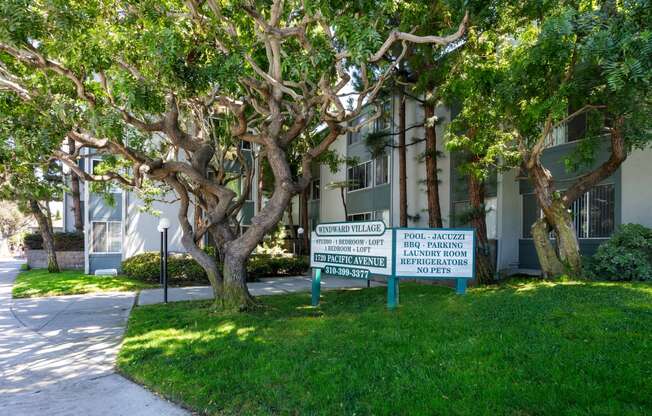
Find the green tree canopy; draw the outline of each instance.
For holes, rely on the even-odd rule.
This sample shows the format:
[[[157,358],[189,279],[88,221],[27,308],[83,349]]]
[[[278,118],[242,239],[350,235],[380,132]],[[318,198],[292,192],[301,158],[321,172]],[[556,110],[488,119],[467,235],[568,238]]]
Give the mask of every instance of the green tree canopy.
[[[78,172],[84,180],[114,180],[128,187],[141,187],[149,181],[162,182],[176,193],[180,200],[179,222],[183,231],[183,245],[207,271],[218,301],[227,307],[249,307],[253,302],[245,287],[244,261],[264,235],[275,227],[292,197],[302,191],[310,182],[310,163],[326,151],[339,134],[350,128],[346,122],[376,96],[399,62],[382,59],[397,44],[416,40],[445,45],[463,35],[464,25],[454,29],[451,36],[420,39],[402,31],[387,35],[388,28],[379,18],[392,1],[274,1],[234,0],[140,1],[112,0],[92,1],[8,0],[0,8],[0,52],[5,60],[36,70],[50,82],[63,82],[77,102],[72,129],[66,134],[80,144],[112,155],[113,168],[101,174]],[[252,220],[252,226],[241,236],[235,234],[234,221],[245,200],[228,187],[234,176],[248,176],[252,166],[240,147],[243,141],[251,143],[255,155],[264,155],[274,176],[273,190],[267,203]],[[327,133],[301,153],[296,172],[291,168],[290,151],[302,147],[290,145],[315,125],[326,125]],[[346,111],[344,90],[354,70],[361,75],[363,88],[351,111]],[[223,269],[196,245],[209,232],[225,258]],[[193,224],[187,219],[191,205],[202,209],[202,224]],[[57,155],[75,170],[75,157],[61,153]]]

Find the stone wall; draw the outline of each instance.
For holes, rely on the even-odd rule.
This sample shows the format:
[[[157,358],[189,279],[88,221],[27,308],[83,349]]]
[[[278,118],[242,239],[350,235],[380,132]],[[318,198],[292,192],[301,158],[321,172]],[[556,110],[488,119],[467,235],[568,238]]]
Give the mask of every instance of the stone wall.
[[[84,270],[84,251],[60,251],[56,253],[59,266],[62,269],[67,269]],[[47,255],[45,250],[38,250],[26,249],[26,254],[27,264],[32,268],[47,268]]]

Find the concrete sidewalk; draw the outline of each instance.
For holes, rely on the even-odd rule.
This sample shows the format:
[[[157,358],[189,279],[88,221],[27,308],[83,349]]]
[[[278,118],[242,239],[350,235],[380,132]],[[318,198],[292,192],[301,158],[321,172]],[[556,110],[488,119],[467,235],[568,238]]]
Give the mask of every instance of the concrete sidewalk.
[[[46,415],[152,415],[188,415],[189,413],[115,373],[114,363],[128,317],[135,300],[135,294],[124,292],[14,300],[10,299],[12,284],[18,272],[19,261],[0,261],[0,415],[23,416]]]
[[[297,277],[275,278],[264,278],[257,282],[252,282],[248,284],[249,291],[255,296],[263,296],[311,291],[311,278],[304,276],[295,276]],[[171,302],[193,300],[204,300],[213,298],[212,290],[210,286],[198,286],[194,287],[168,288],[168,301]],[[322,290],[344,289],[351,288],[366,288],[367,284],[365,280],[360,280],[336,278],[322,278],[321,283]],[[141,291],[138,298],[138,305],[149,305],[163,302],[163,289],[147,289]],[[383,286],[384,284],[376,282],[371,282],[371,287]]]

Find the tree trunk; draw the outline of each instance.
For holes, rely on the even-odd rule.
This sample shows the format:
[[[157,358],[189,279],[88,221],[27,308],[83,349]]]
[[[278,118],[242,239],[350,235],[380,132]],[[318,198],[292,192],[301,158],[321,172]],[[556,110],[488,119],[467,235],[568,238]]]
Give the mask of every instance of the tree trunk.
[[[594,186],[614,173],[628,157],[623,134],[623,125],[624,121],[622,117],[614,121],[610,134],[611,150],[610,157],[595,169],[581,176],[560,196],[554,191],[552,174],[540,163],[540,152],[532,154],[525,154],[525,167],[534,188],[538,204],[544,214],[544,219],[536,222],[532,227],[533,237],[543,275],[548,278],[564,273],[577,277],[582,275],[582,265],[578,239],[569,209],[575,200],[581,197]],[[553,231],[556,237],[557,251],[553,248],[548,235],[549,228]]]
[[[493,264],[491,258],[490,246],[487,234],[486,219],[484,202],[485,198],[485,185],[484,181],[478,180],[472,173],[469,177],[469,196],[471,208],[471,226],[475,229],[476,237],[476,278],[480,284],[489,284],[495,282],[495,276]]]
[[[263,174],[263,156],[259,156],[257,163],[258,167],[257,168],[257,182],[256,205],[256,212],[260,212],[263,208],[262,204],[263,198],[264,185]]]
[[[73,172],[71,175],[71,190],[72,208],[74,216],[74,226],[77,232],[83,232],[83,215],[81,207],[81,203],[80,182],[79,177]]]
[[[568,210],[560,199],[555,199],[548,208],[545,218],[537,220],[532,227],[533,239],[544,278],[551,278],[566,273],[572,276],[580,276],[582,268],[579,245],[572,219]],[[550,241],[549,234],[550,228],[555,233],[557,247],[556,251]]]
[[[556,238],[559,257],[567,272],[573,276],[581,276],[582,264],[579,245],[575,229],[570,212],[566,207],[561,200],[554,200],[550,210],[553,221],[547,217],[547,221],[552,223]]]
[[[341,201],[342,201],[344,212],[344,220],[347,221],[348,221],[348,212],[345,194],[345,187],[341,187],[340,190]]]
[[[71,171],[70,173],[71,177],[71,189],[72,209],[74,216],[74,226],[77,232],[83,232],[83,224],[81,204],[80,182],[79,178],[75,172]],[[72,155],[75,151],[75,144],[74,139],[70,138],[68,139],[69,151]]]
[[[407,184],[406,155],[406,101],[405,96],[401,90],[399,94],[399,119],[398,126],[399,130],[398,139],[399,165],[399,221],[400,227],[408,227],[408,215],[407,211],[408,207],[407,200]]]
[[[310,231],[309,228],[310,227],[309,222],[308,201],[310,190],[308,186],[300,195],[300,208],[301,226],[304,231],[301,237],[301,247],[300,254],[308,254],[310,249],[309,236]]]
[[[248,310],[259,306],[258,302],[249,293],[246,282],[247,278],[246,263],[251,253],[262,239],[278,224],[290,203],[292,197],[304,190],[291,186],[292,176],[284,152],[280,147],[270,146],[267,150],[267,158],[276,179],[276,183],[273,193],[263,208],[251,219],[251,225],[244,234],[231,240],[225,239],[222,250],[224,254],[223,282],[218,291],[215,302],[220,307],[227,310]],[[225,228],[223,234],[229,233],[226,224],[218,225]]]
[[[428,219],[429,227],[438,228],[443,228],[441,212],[439,193],[438,166],[437,165],[437,144],[436,127],[435,123],[431,123],[430,120],[435,115],[435,106],[426,100],[424,104],[424,121],[426,141],[426,179],[427,189]]]
[[[60,272],[58,262],[56,256],[55,245],[51,225],[47,217],[36,200],[29,200],[30,208],[38,224],[43,240],[43,247],[47,253],[48,261],[48,271],[51,273],[56,273]]]
[[[223,280],[223,284],[220,296],[216,298],[216,302],[222,309],[231,310],[246,311],[259,306],[258,302],[252,297],[248,290],[246,282],[247,280],[246,261],[247,257],[227,251],[224,262]]]
[[[549,227],[545,219],[543,218],[536,220],[531,229],[533,240],[542,272],[544,278],[551,278],[562,274],[564,269],[562,264],[558,258],[555,249],[549,239]]]
[[[552,177],[549,171],[538,161],[527,170],[534,186],[535,195],[539,206],[543,212],[544,218],[539,220],[532,226],[533,238],[543,276],[549,278],[565,273],[574,276],[581,276],[581,258],[578,240],[569,210],[563,198],[556,193],[552,185]],[[555,233],[557,249],[555,250],[549,240],[549,229]]]

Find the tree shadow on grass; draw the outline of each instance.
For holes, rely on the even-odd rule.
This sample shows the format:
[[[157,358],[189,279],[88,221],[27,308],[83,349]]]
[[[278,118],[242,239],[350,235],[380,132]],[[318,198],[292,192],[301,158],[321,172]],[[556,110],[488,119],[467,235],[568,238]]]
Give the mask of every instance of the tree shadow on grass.
[[[165,395],[211,413],[392,414],[496,413],[555,414],[573,409],[580,413],[644,413],[652,408],[652,392],[648,380],[652,367],[649,351],[652,322],[652,286],[590,283],[534,284],[472,289],[467,296],[457,296],[448,288],[407,284],[401,286],[401,307],[395,311],[386,311],[385,289],[326,292],[319,308],[309,308],[310,295],[302,294],[265,298],[266,309],[253,313],[229,314],[212,312],[210,302],[197,302],[135,309],[119,361],[124,371]]]

